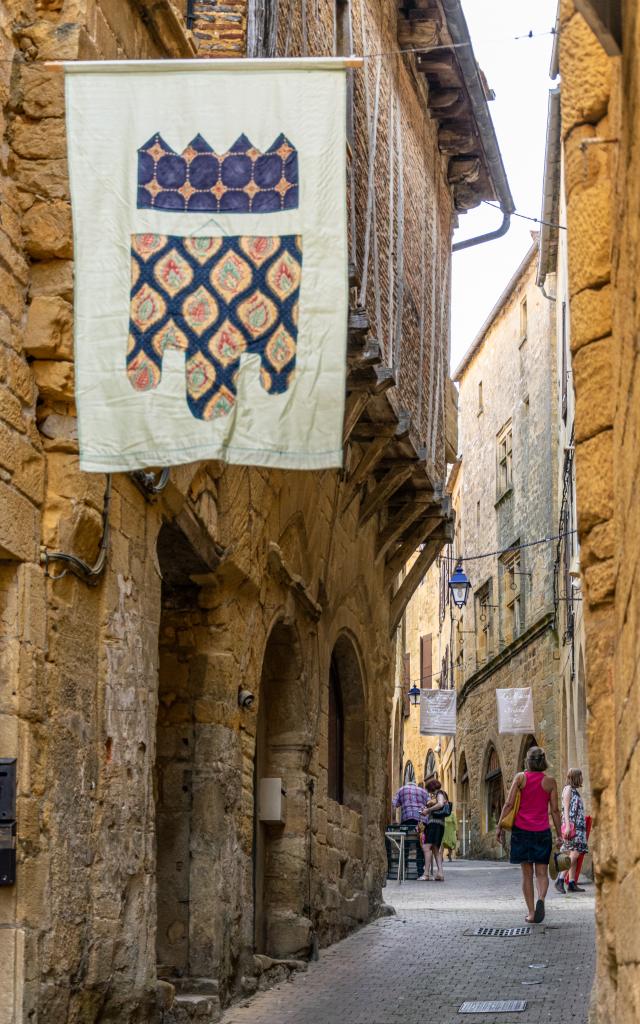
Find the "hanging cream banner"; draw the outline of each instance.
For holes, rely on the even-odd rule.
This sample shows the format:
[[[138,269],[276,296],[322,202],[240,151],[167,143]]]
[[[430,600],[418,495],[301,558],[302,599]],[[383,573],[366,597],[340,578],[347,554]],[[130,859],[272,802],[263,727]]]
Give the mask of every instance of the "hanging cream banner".
[[[456,735],[457,707],[457,695],[456,690],[422,689],[420,699],[420,735]]]
[[[206,459],[292,469],[318,469],[341,466],[345,380],[348,285],[346,215],[345,66],[342,60],[77,62],[65,65],[68,148],[74,232],[75,280],[75,368],[81,469],[100,472],[172,465]]]
[[[498,724],[498,733],[533,734],[535,730],[534,724],[533,700],[531,687],[522,688],[496,689]]]

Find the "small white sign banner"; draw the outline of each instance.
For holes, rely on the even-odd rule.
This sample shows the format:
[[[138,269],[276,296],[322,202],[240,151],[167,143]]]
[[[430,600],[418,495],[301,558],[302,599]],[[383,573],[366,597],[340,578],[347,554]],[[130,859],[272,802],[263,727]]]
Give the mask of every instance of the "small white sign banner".
[[[498,725],[498,733],[503,734],[507,733],[516,734],[533,734],[535,730],[532,691],[531,687],[518,688],[496,689]]]
[[[457,694],[456,690],[422,689],[420,701],[420,735],[456,735],[457,707]]]

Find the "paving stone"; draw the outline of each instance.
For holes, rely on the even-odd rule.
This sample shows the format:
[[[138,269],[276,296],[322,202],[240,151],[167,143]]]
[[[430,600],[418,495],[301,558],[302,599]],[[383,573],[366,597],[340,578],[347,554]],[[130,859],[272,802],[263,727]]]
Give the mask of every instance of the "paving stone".
[[[485,1014],[458,1014],[464,1001],[527,1000],[525,1012],[499,1014],[502,1024],[586,1024],[594,969],[594,886],[586,885],[586,893],[562,896],[550,889],[545,923],[534,927],[531,935],[515,939],[471,936],[464,933],[482,927],[510,928],[523,926],[525,910],[520,891],[520,870],[493,862],[458,861],[446,866],[445,884],[413,882],[387,884],[384,899],[396,909],[396,916],[380,919],[321,953],[320,961],[310,965],[308,972],[225,1012],[222,1024],[409,1024],[469,1022],[480,1024],[493,1019]]]

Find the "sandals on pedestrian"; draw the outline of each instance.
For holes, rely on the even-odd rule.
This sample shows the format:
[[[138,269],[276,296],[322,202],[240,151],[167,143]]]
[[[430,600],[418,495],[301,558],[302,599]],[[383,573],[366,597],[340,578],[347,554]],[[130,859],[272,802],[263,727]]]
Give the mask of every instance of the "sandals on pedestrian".
[[[545,914],[545,907],[544,900],[538,899],[536,903],[533,919],[533,923],[540,923],[544,920]]]
[[[444,882],[444,880],[445,880],[443,875],[436,875],[434,880],[440,882]]]

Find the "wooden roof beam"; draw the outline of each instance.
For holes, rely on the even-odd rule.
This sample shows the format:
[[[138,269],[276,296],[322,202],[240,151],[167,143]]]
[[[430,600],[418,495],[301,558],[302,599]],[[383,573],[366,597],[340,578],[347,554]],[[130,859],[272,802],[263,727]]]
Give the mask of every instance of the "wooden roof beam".
[[[377,513],[396,490],[406,481],[413,471],[413,464],[404,464],[390,469],[370,493],[365,498],[362,504],[359,522],[360,527],[364,526],[372,516]]]

